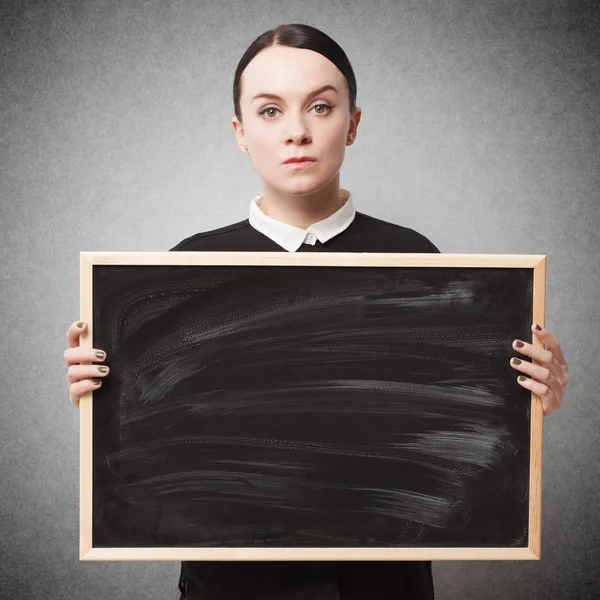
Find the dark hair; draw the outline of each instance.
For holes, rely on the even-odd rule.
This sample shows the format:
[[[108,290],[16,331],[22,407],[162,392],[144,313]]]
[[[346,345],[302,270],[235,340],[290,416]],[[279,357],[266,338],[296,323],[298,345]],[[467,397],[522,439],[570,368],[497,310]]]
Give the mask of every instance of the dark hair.
[[[348,85],[350,100],[350,113],[354,112],[356,105],[357,86],[354,72],[347,56],[341,47],[331,38],[321,31],[311,26],[303,24],[284,24],[265,32],[255,39],[245,52],[237,66],[234,77],[233,96],[235,115],[241,123],[240,97],[241,93],[240,81],[243,71],[253,58],[261,51],[269,47],[278,45],[311,50],[320,53],[334,63],[345,77]]]

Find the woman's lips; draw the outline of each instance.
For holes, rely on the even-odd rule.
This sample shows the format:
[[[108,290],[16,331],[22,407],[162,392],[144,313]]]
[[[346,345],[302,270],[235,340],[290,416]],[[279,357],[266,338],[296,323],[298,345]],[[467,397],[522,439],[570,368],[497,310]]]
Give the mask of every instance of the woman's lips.
[[[294,161],[286,163],[283,164],[283,166],[288,168],[295,169],[303,169],[308,168],[314,165],[317,162],[314,160],[310,160],[306,161]]]

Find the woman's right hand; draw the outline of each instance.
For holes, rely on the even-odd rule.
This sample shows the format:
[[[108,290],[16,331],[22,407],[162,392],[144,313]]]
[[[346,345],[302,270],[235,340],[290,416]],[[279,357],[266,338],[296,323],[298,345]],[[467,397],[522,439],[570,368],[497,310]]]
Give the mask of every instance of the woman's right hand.
[[[64,352],[64,358],[67,365],[67,378],[69,382],[70,400],[74,406],[79,407],[80,397],[90,390],[99,389],[102,381],[96,377],[105,377],[109,371],[108,366],[93,364],[83,366],[80,362],[98,362],[106,359],[106,353],[99,349],[80,348],[80,334],[86,330],[88,323],[77,321],[72,323],[67,331],[66,336],[70,347]]]

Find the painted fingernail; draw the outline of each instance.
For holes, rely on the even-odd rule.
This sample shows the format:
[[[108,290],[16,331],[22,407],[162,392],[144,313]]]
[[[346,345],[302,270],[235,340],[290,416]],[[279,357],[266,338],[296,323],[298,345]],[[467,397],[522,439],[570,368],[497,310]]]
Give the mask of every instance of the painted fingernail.
[[[95,353],[96,357],[100,359],[104,359],[105,357],[105,353],[100,351],[99,351]]]
[[[518,340],[516,342],[516,346],[519,347],[519,348],[524,346],[524,343],[522,341]]]
[[[520,359],[516,358],[512,358],[512,363],[516,365],[517,365],[521,364],[522,361]]]
[[[104,366],[100,366],[99,368],[98,366],[98,371],[102,373],[106,373],[108,369],[108,367]]]
[[[101,382],[101,380],[96,378],[92,379],[93,384],[95,385],[99,385]]]
[[[79,322],[78,321],[77,326],[78,328],[82,328],[84,323],[83,322],[83,321]]]
[[[523,382],[527,379],[523,376],[519,376],[518,379],[519,381]]]
[[[541,331],[542,329],[542,327],[538,324],[536,322],[535,327],[538,331]]]

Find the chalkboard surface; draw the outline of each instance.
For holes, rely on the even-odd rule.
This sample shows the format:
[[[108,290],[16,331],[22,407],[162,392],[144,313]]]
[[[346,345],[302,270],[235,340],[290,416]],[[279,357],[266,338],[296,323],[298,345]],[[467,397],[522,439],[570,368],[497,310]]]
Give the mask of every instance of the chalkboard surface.
[[[518,372],[509,365],[514,338],[532,342],[531,322],[543,322],[542,305],[534,306],[534,270],[545,265],[545,257],[503,255],[513,266],[475,266],[490,263],[495,255],[322,254],[173,252],[167,253],[82,253],[82,305],[92,318],[89,346],[107,351],[110,374],[82,409],[82,558],[231,559],[370,558],[369,550],[378,549],[378,558],[539,558],[539,549],[533,551],[531,509],[540,510],[539,488],[532,503],[532,394],[516,382]],[[536,439],[541,465],[541,432]]]

